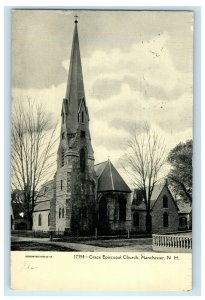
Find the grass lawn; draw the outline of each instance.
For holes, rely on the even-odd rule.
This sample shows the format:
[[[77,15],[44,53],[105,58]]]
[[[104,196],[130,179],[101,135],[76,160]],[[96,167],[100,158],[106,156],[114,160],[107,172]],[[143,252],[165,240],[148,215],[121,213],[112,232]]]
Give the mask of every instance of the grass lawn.
[[[108,248],[121,247],[127,246],[142,245],[152,245],[152,239],[150,238],[146,239],[133,239],[127,240],[129,239],[123,240],[124,239],[112,240],[96,240],[82,241],[78,241],[78,243],[83,244],[91,245],[96,246]]]
[[[59,251],[57,252],[62,251],[66,252],[77,251],[75,250],[69,249],[69,248],[52,244],[41,243],[28,241],[18,241],[16,242],[12,242],[11,245],[11,251]]]

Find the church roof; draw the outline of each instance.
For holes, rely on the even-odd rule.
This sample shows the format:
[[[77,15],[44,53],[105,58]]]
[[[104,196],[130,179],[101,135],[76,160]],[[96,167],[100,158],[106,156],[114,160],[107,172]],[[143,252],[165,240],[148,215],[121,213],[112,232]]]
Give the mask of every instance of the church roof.
[[[169,190],[167,185],[163,183],[164,184],[159,184],[155,185],[151,196],[150,203],[150,208],[152,209],[154,205],[158,199],[163,189],[166,188],[169,193],[171,194],[170,190]],[[133,204],[137,210],[144,210],[146,209],[145,202],[141,199],[142,200],[138,202],[136,206],[136,204]],[[140,192],[141,191],[137,190],[138,189],[134,190],[133,201],[135,200],[137,196],[136,196],[138,192]],[[178,207],[175,201],[174,202],[178,210]],[[147,192],[148,194],[148,190],[147,188]]]
[[[47,201],[44,201],[36,203],[36,205],[34,209],[34,212],[41,211],[50,210],[50,200],[45,200]]]
[[[95,168],[96,174],[98,178],[98,187],[97,191],[99,192],[112,191],[117,191],[130,193],[131,191],[130,189],[118,172],[111,162],[109,160],[96,165],[95,164]]]

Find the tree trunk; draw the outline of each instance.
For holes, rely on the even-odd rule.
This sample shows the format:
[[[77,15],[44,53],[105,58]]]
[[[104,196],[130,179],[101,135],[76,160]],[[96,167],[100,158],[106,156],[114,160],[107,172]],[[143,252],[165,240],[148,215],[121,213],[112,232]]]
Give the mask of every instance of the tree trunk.
[[[32,230],[33,224],[33,214],[34,213],[30,212],[28,214],[28,230]]]
[[[152,230],[152,218],[150,212],[151,211],[147,211],[146,216],[146,229],[147,233],[150,233]]]

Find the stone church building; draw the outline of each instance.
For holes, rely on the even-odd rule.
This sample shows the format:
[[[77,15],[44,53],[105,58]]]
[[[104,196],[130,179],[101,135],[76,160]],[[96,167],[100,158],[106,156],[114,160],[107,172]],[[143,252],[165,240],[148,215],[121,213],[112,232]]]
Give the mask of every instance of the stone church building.
[[[57,169],[53,179],[42,186],[39,199],[36,204],[33,216],[33,230],[40,231],[53,231],[75,235],[82,234],[89,235],[94,234],[97,228],[98,234],[108,234],[125,233],[128,229],[136,233],[144,232],[146,227],[145,221],[146,217],[145,205],[139,195],[133,194],[110,160],[94,165],[94,153],[91,142],[91,138],[89,128],[89,115],[84,88],[82,69],[78,35],[77,21],[76,19],[74,30],[70,63],[65,97],[62,102],[60,140],[57,155]],[[153,232],[164,231],[174,231],[178,229],[178,208],[167,186],[156,187],[153,192],[151,209],[152,219],[152,228]]]
[[[57,154],[57,170],[52,181],[45,183],[42,188],[42,195],[37,202],[33,216],[33,230],[40,230],[60,231],[69,234],[76,234],[80,233],[93,234],[96,227],[99,233],[123,232],[130,227],[131,219],[131,203],[130,199],[131,191],[111,162],[110,160],[94,166],[94,155],[89,128],[89,116],[84,88],[77,25],[77,19],[75,24],[68,77],[65,97],[63,100],[61,114],[61,126],[60,141]]]

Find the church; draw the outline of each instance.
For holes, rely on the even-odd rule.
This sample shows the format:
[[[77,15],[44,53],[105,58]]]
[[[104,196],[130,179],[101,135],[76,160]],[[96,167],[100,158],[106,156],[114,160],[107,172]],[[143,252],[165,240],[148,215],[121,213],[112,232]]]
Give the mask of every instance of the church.
[[[65,234],[72,235],[85,234],[90,235],[95,233],[96,228],[99,234],[103,234],[124,233],[131,227],[131,191],[110,160],[94,165],[94,152],[92,146],[89,128],[89,116],[84,87],[78,34],[77,19],[75,23],[73,38],[68,76],[65,97],[62,102],[61,119],[61,128],[59,145],[57,155],[57,169],[53,179],[42,186],[42,195],[36,203],[33,215],[33,230],[50,231],[61,232]]]
[[[124,234],[129,231],[135,234],[146,232],[146,208],[140,191],[136,190],[132,191],[120,175],[113,164],[110,160],[94,165],[94,154],[89,127],[89,116],[84,87],[78,33],[78,21],[75,20],[74,32],[73,37],[70,61],[65,97],[62,102],[61,117],[61,126],[58,151],[57,152],[57,169],[52,180],[44,183],[34,209],[33,218],[33,231],[51,231],[66,235],[93,235],[97,232],[100,235],[109,235]],[[152,194],[151,205],[152,232],[172,232],[180,229],[180,218],[187,218],[187,214],[181,213],[170,191],[166,182],[164,184],[155,186]],[[181,229],[186,228],[182,223]]]

